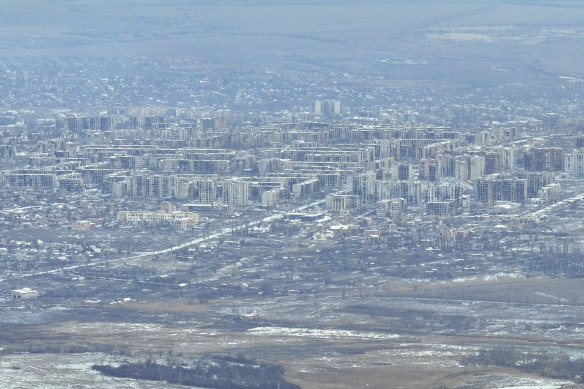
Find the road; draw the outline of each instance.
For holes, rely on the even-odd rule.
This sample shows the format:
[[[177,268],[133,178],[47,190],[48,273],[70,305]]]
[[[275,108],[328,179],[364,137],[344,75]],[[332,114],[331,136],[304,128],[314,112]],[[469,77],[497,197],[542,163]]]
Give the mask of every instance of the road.
[[[216,239],[234,232],[260,225],[260,224],[277,220],[284,218],[285,212],[280,213],[274,213],[261,219],[240,224],[235,226],[223,227],[219,230],[207,235],[185,242],[181,244],[154,251],[142,252],[133,255],[81,264],[72,265],[54,269],[14,275],[10,276],[11,280],[20,279],[52,274],[57,274],[66,271],[73,270],[95,266],[120,262],[124,262],[157,255],[171,253],[182,249],[200,244],[204,242]],[[288,212],[301,212],[307,209],[323,204],[326,200],[322,199],[298,207]],[[6,279],[0,279],[0,282],[6,281]]]

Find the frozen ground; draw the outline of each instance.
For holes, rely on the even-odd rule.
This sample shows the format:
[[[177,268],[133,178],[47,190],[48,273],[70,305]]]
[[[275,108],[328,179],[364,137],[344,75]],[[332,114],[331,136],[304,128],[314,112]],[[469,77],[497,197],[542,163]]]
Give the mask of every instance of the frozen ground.
[[[15,354],[2,356],[0,372],[0,387],[4,389],[26,389],[30,388],[41,389],[109,389],[114,388],[127,389],[175,389],[184,387],[163,382],[113,378],[104,376],[91,369],[92,364],[112,363],[111,357],[100,354]]]
[[[573,388],[572,383],[565,381],[553,380],[536,378],[520,377],[508,375],[485,375],[472,380],[462,387],[460,388],[504,389],[552,389]]]

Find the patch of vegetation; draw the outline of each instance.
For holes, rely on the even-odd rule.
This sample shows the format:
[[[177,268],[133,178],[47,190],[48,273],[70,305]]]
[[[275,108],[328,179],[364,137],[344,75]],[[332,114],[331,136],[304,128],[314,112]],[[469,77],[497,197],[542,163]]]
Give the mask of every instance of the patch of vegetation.
[[[434,332],[451,333],[459,334],[470,329],[473,324],[473,320],[468,316],[452,314],[440,314],[431,310],[399,308],[365,304],[352,304],[342,309],[343,312],[358,315],[368,315],[370,318],[383,317],[396,319],[392,326],[392,331],[401,331],[422,330],[426,329]]]
[[[117,367],[109,365],[93,365],[92,369],[109,376],[157,381],[165,381],[169,383],[190,386],[220,389],[261,389],[265,388],[300,389],[300,386],[285,381],[283,377],[284,371],[283,366],[271,364],[259,364],[240,355],[235,357],[225,356],[216,356],[193,361],[189,363],[175,363],[164,365],[149,359],[142,363],[126,363]]]
[[[526,372],[538,374],[542,376],[560,379],[568,379],[581,378],[584,371],[584,359],[580,358],[572,361],[567,354],[558,354],[527,351],[518,349],[502,347],[481,349],[476,355],[465,358],[462,363],[468,365],[492,365],[513,368]]]

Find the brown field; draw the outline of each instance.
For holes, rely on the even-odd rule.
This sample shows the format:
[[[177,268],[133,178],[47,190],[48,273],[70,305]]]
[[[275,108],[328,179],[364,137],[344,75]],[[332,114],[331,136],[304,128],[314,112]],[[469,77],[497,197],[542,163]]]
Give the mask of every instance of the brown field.
[[[545,350],[555,348],[581,353],[584,348],[584,279],[528,279],[470,280],[462,282],[412,282],[371,278],[364,283],[343,290],[321,284],[317,301],[314,294],[308,292],[283,295],[216,298],[203,303],[191,292],[180,297],[112,303],[84,303],[79,298],[66,301],[36,299],[21,306],[5,304],[6,313],[35,312],[54,309],[65,314],[55,321],[24,325],[3,324],[0,333],[0,364],[12,367],[33,380],[35,375],[44,370],[53,372],[50,361],[66,361],[73,355],[79,355],[88,365],[105,360],[141,360],[152,358],[162,362],[178,359],[187,360],[210,354],[242,354],[259,361],[284,365],[287,379],[307,389],[398,388],[483,388],[510,387],[508,380],[524,380],[523,387],[578,388],[579,383],[534,376],[518,370],[499,367],[462,365],[461,360],[486,346],[512,346]],[[83,386],[81,379],[68,377],[69,381]],[[170,388],[174,386],[160,383],[153,387]],[[93,372],[77,372],[86,379]],[[119,380],[116,387],[124,387]],[[43,355],[47,363],[42,366]]]
[[[205,354],[226,354],[242,352],[246,356],[262,361],[284,365],[288,379],[306,389],[385,388],[486,387],[484,382],[511,377],[548,381],[516,370],[497,367],[461,366],[460,360],[486,344],[513,345],[525,347],[568,347],[579,350],[584,347],[584,340],[574,329],[566,329],[563,338],[555,338],[553,332],[532,333],[530,320],[538,320],[533,315],[540,311],[549,316],[558,314],[561,322],[578,320],[582,310],[580,303],[584,301],[583,280],[509,279],[500,281],[422,284],[392,283],[390,288],[377,288],[358,295],[356,290],[347,292],[344,300],[337,290],[322,290],[319,316],[314,315],[312,297],[290,296],[263,299],[261,303],[252,299],[220,299],[204,304],[189,298],[168,299],[154,302],[111,304],[93,307],[100,318],[84,317],[74,321],[24,326],[6,326],[1,331],[2,352],[17,363],[19,352],[27,352],[57,361],[75,353],[93,353],[95,364],[104,358],[141,359],[149,357],[162,361],[171,357],[189,360]],[[431,315],[458,308],[462,304],[477,310],[470,328],[455,334],[444,330],[428,331],[428,320],[433,320]],[[374,315],[342,310],[346,307],[361,304],[385,309]],[[242,307],[258,309],[260,319],[242,320],[235,317]],[[579,384],[563,381],[554,388],[566,387],[577,388]],[[497,332],[490,332],[490,320],[504,329]],[[518,315],[521,325],[518,329],[513,315]],[[553,323],[548,323],[542,331],[555,328]],[[158,323],[145,317],[161,318]],[[34,369],[25,370],[27,374],[35,374]],[[476,315],[485,315],[482,320],[475,319]],[[433,305],[437,311],[429,313]],[[501,317],[490,317],[494,312]]]
[[[196,299],[182,299],[176,299],[152,302],[146,302],[138,303],[134,302],[118,304],[116,308],[133,310],[141,312],[162,313],[178,313],[189,314],[204,313],[209,310],[209,305],[200,304]]]

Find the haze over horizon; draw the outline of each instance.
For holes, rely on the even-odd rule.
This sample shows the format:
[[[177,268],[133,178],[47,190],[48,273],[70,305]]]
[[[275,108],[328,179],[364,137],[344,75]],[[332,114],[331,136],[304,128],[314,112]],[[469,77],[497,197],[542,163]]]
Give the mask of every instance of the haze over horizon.
[[[151,0],[147,2],[31,1],[6,5],[0,17],[0,57],[143,57],[147,58],[184,57],[235,68],[248,67],[327,70],[388,78],[476,83],[486,79],[501,82],[514,78],[534,77],[544,81],[548,77],[584,75],[582,53],[573,48],[584,44],[584,5],[574,2],[512,1],[441,1],[437,2],[369,1],[364,3],[351,1],[284,2],[262,1],[247,2],[235,1],[208,2],[166,1]]]

